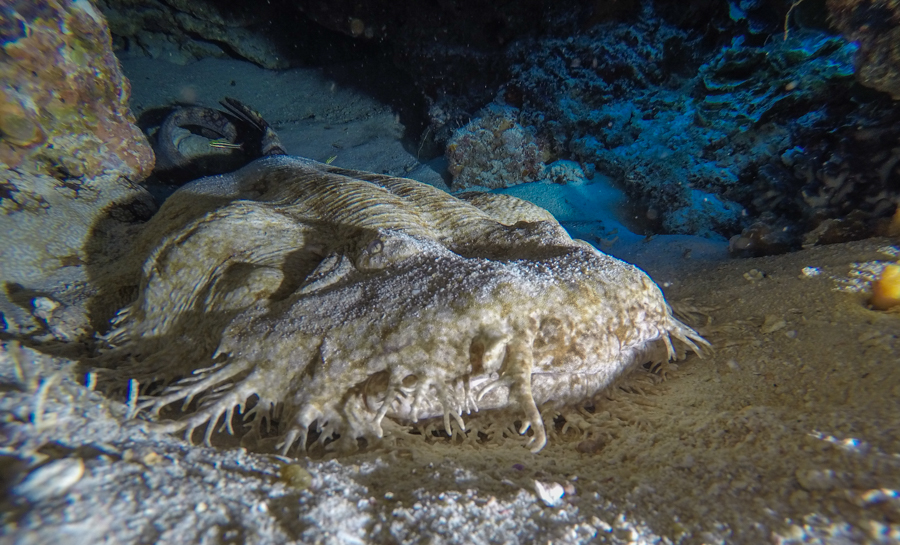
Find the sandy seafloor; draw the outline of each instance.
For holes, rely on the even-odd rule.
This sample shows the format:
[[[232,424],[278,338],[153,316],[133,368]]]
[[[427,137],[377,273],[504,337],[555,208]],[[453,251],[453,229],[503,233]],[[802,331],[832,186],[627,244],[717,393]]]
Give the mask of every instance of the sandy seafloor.
[[[537,183],[508,191],[548,207],[575,235],[642,267],[661,284],[672,304],[716,346],[716,352],[702,359],[691,355],[662,377],[640,369],[596,401],[590,410],[567,409],[564,421],[545,413],[551,440],[539,454],[531,454],[518,436],[481,444],[472,438],[426,439],[397,426],[383,444],[348,457],[290,458],[246,451],[222,436],[213,448],[189,445],[179,437],[151,433],[126,424],[127,405],[87,388],[71,361],[8,345],[0,355],[3,478],[9,483],[1,541],[11,543],[868,543],[900,541],[900,358],[900,313],[876,312],[865,307],[868,278],[899,255],[891,240],[878,239],[814,248],[783,256],[728,260],[723,244],[687,237],[642,237],[629,234],[614,216],[622,196],[597,180],[596,186],[569,187]],[[134,58],[122,66],[132,82],[134,113],[185,99],[213,106],[223,96],[233,96],[255,107],[278,130],[288,152],[322,161],[336,154],[335,165],[411,177],[442,187],[441,176],[400,143],[404,127],[388,107],[311,69],[272,73],[238,61],[207,60],[185,67]],[[536,481],[552,491],[541,500]]]

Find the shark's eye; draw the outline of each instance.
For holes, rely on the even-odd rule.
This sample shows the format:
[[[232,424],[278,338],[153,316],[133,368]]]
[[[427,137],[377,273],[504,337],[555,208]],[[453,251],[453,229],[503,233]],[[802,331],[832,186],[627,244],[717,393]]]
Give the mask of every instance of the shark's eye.
[[[381,253],[384,249],[384,242],[380,239],[376,239],[371,241],[363,253],[374,256]]]

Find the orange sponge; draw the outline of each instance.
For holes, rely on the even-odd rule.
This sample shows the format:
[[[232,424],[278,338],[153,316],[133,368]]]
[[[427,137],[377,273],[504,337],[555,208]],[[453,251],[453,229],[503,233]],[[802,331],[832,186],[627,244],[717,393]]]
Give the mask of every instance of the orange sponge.
[[[887,310],[900,305],[900,265],[895,264],[891,264],[886,266],[882,272],[872,285],[872,295],[869,301],[872,307],[878,310]]]

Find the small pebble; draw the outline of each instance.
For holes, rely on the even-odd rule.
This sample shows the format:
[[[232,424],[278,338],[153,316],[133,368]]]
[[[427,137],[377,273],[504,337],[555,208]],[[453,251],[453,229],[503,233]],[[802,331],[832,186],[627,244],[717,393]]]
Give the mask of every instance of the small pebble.
[[[534,484],[535,490],[539,498],[549,507],[553,507],[561,503],[561,500],[565,493],[565,489],[561,484],[553,482],[545,483],[540,481],[534,480]]]
[[[302,490],[309,488],[312,484],[313,480],[311,473],[299,464],[288,464],[282,468],[280,480],[290,486]]]
[[[767,315],[760,329],[763,334],[768,334],[781,329],[785,328],[787,325],[786,321],[782,318],[776,315]]]
[[[765,277],[765,273],[757,269],[752,269],[743,274],[745,279],[752,282],[761,280]]]
[[[803,267],[801,278],[810,278],[815,277],[820,275],[822,271],[815,267]]]
[[[827,491],[832,489],[836,486],[838,479],[834,471],[829,469],[799,469],[795,472],[795,476],[802,489],[809,491]]]

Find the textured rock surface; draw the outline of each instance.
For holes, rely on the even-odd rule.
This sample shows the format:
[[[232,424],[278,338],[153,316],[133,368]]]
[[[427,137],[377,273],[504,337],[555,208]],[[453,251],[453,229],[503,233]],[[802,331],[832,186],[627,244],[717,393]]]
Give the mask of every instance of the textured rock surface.
[[[519,107],[521,123],[535,127],[537,136],[554,155],[580,161],[586,170],[609,175],[638,205],[652,232],[689,233],[722,239],[737,235],[742,247],[738,255],[757,255],[872,235],[896,207],[897,167],[897,121],[900,109],[885,96],[860,87],[853,78],[854,45],[837,35],[799,26],[798,12],[792,13],[787,40],[782,29],[766,39],[731,29],[713,45],[697,38],[690,29],[668,23],[660,4],[647,3],[638,23],[609,22],[564,38],[543,38],[512,43],[507,52],[514,60],[511,79],[495,101]]]
[[[893,0],[862,1],[858,0],[828,0],[827,4],[831,20],[847,39],[858,43],[859,49],[855,59],[856,77],[862,84],[888,93],[896,100],[900,100],[900,2]]]
[[[16,2],[0,5],[0,36],[4,53],[0,63],[0,214],[0,307],[8,332],[38,327],[28,315],[35,311],[30,300],[38,292],[65,285],[70,288],[86,280],[81,266],[90,260],[89,239],[105,220],[128,223],[147,218],[153,206],[136,184],[152,170],[154,157],[145,137],[135,125],[128,108],[129,86],[111,49],[109,34],[102,17],[87,0],[46,2]]]
[[[540,450],[546,443],[545,426],[536,406],[547,404],[561,406],[588,399],[633,365],[650,361],[665,362],[674,356],[670,335],[693,347],[700,337],[673,317],[657,286],[640,270],[570,238],[547,211],[503,194],[468,194],[460,200],[416,181],[342,169],[287,156],[259,160],[233,174],[198,180],[175,193],[145,229],[148,236],[125,269],[141,268],[139,298],[119,314],[116,328],[106,337],[114,348],[106,357],[133,361],[114,370],[123,379],[134,376],[145,384],[193,374],[145,403],[156,412],[173,402],[201,398],[200,407],[184,420],[162,426],[171,431],[206,426],[208,442],[221,418],[230,430],[234,411],[245,412],[248,400],[257,395],[253,428],[257,434],[275,419],[284,453],[297,441],[304,450],[311,425],[322,443],[338,433],[344,448],[356,447],[356,438],[380,439],[384,416],[403,422],[443,416],[446,432],[452,435],[451,416],[463,428],[462,413],[509,408],[524,430],[533,429],[532,450]]]
[[[463,127],[455,131],[447,146],[448,170],[453,177],[452,190],[457,191],[477,186],[495,189],[534,181],[546,174],[544,162],[549,156],[541,150],[531,129],[522,126],[518,120],[518,109],[492,105]]]
[[[294,7],[287,5],[274,5],[270,2],[248,4],[194,0],[100,0],[97,5],[107,18],[118,49],[129,55],[143,55],[179,64],[187,64],[206,57],[232,58],[236,56],[270,69],[288,68],[292,58],[300,57],[300,52],[287,44],[305,44],[304,36],[290,36],[289,26],[299,15]]]
[[[406,88],[423,92],[427,108],[416,109],[415,122],[403,121],[420,157],[450,156],[459,171],[458,186],[466,186],[466,178],[514,179],[510,153],[485,160],[479,146],[446,146],[486,103],[519,109],[518,123],[533,130],[543,154],[582,162],[585,172],[607,174],[635,200],[649,232],[695,234],[722,241],[735,237],[738,255],[758,255],[879,234],[881,222],[897,208],[896,121],[900,111],[886,96],[871,93],[854,82],[852,60],[857,47],[831,30],[821,3],[780,0],[664,2],[593,2],[578,0],[539,5],[529,2],[416,3],[274,2],[262,8],[341,33],[351,44],[347,47],[374,63],[390,61],[413,80]],[[831,2],[843,10],[836,20],[847,38],[858,40],[857,76],[883,90],[896,76],[895,1],[869,3]],[[292,44],[290,52],[335,50],[327,39],[315,46]],[[490,174],[467,176],[465,165],[485,167]]]
[[[109,33],[102,17],[87,0],[60,0],[40,3],[22,2],[7,3],[1,7],[3,23],[0,27],[4,56],[0,64],[2,110],[0,114],[0,166],[32,174],[46,174],[60,178],[92,177],[103,173],[116,172],[133,179],[142,179],[153,168],[153,156],[142,133],[135,125],[128,108],[130,88],[111,49]]]

